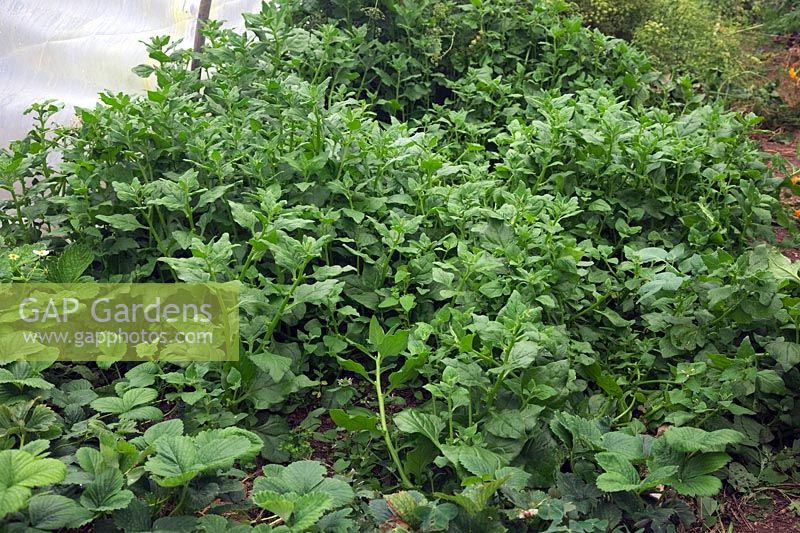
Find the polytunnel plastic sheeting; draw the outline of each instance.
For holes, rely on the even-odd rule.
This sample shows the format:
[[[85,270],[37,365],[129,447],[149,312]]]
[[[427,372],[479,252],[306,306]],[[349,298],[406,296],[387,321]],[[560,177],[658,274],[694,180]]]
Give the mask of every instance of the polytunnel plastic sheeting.
[[[65,108],[54,119],[61,122],[69,122],[74,114],[73,106],[93,107],[100,91],[142,92],[152,86],[153,79],[145,80],[132,73],[131,68],[142,63],[152,63],[142,43],[157,35],[166,35],[183,39],[182,47],[192,47],[200,0],[0,0],[0,148],[24,135],[30,127],[31,118],[22,114],[30,104],[47,99],[55,99],[65,104]],[[227,27],[243,29],[242,13],[260,10],[261,0],[212,0],[210,18],[226,21]]]

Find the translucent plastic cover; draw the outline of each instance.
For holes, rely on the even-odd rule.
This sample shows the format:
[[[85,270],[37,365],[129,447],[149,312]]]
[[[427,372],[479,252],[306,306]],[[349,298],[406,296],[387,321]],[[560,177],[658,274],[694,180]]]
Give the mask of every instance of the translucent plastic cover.
[[[149,61],[142,42],[156,35],[167,35],[183,39],[186,48],[192,45],[200,0],[2,0],[0,12],[0,147],[24,134],[31,122],[22,113],[33,102],[51,98],[64,102],[65,108],[56,118],[61,121],[71,121],[74,106],[94,106],[98,92],[105,90],[133,92],[144,91],[150,82],[131,73],[131,67]],[[243,28],[242,12],[260,10],[261,0],[212,0],[210,18],[227,21],[228,27]]]

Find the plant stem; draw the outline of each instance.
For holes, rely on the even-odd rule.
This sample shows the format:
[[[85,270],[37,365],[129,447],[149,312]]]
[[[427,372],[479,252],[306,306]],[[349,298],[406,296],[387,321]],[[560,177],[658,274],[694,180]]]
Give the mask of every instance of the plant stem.
[[[261,340],[260,347],[263,350],[264,345],[271,340],[274,333],[290,299],[301,282],[304,278],[304,272],[311,259],[307,257],[303,264],[296,272],[294,276],[294,280],[292,285],[287,293],[284,297],[271,322],[270,323],[267,331]]]
[[[376,358],[376,377],[375,384],[377,395],[379,413],[381,428],[388,451],[392,459],[396,466],[398,473],[403,485],[407,489],[411,489],[413,486],[406,474],[390,435],[387,422],[385,408],[384,395],[381,382],[381,370],[382,357],[379,352]]]
[[[170,517],[171,516],[177,513],[182,510],[186,500],[188,493],[188,482],[183,486],[179,500],[176,505],[170,513]]]

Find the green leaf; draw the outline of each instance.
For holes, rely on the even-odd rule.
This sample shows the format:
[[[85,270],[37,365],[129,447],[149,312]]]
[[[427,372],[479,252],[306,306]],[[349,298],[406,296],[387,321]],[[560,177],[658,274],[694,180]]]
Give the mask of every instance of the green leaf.
[[[145,443],[148,445],[152,445],[160,439],[160,438],[172,436],[181,436],[184,431],[183,421],[177,418],[155,424],[147,429],[143,435]]]
[[[136,533],[153,531],[153,527],[150,509],[148,505],[143,501],[139,499],[133,499],[127,508],[116,511],[113,514],[114,523],[118,530],[123,530],[127,533]]]
[[[136,74],[139,77],[143,78],[147,78],[152,75],[155,70],[155,68],[151,65],[144,64],[140,64],[132,68],[132,72]]]
[[[66,473],[66,466],[60,460],[36,457],[27,452],[19,450],[2,450],[0,454],[0,517],[24,507],[31,495],[31,488],[55,484],[64,480]]]
[[[344,369],[353,372],[369,381],[371,381],[369,374],[365,368],[362,364],[352,360],[343,358],[339,356],[336,356],[336,359],[339,365]]]
[[[155,441],[155,447],[156,453],[145,464],[145,470],[153,474],[157,483],[165,487],[174,487],[183,485],[200,473],[202,469],[194,442],[190,437],[182,436],[167,436]]]
[[[680,472],[682,478],[691,478],[706,474],[710,474],[719,470],[727,464],[732,459],[727,453],[721,452],[710,452],[700,454],[692,457],[687,460]]]
[[[782,394],[786,391],[784,381],[776,371],[771,369],[762,369],[764,370],[759,370],[756,376],[756,384],[761,391],[767,393]]]
[[[538,415],[544,410],[544,406],[531,405],[522,410],[513,409],[501,411],[489,416],[485,426],[485,430],[492,434],[502,438],[515,439],[523,439],[527,438],[527,434],[535,427],[538,420]]]
[[[250,449],[251,443],[248,439],[242,436],[235,436],[221,437],[219,431],[215,430],[210,430],[199,433],[195,438],[195,445],[197,449],[197,460],[202,465],[202,469],[205,470],[228,467],[232,465],[236,459],[247,453]]]
[[[142,229],[146,229],[146,227],[139,222],[133,214],[115,214],[113,215],[97,215],[96,218],[101,221],[106,223],[113,228],[118,230],[130,232]]]
[[[376,317],[372,316],[370,320],[369,331],[369,341],[371,345],[375,347],[379,347],[385,335],[384,331],[381,327]]]
[[[606,471],[598,477],[596,483],[598,488],[606,492],[634,491],[638,489],[640,484],[640,478],[636,469],[627,458],[618,453],[604,452],[600,452],[595,455],[595,461]]]
[[[439,443],[439,434],[445,429],[445,422],[439,416],[412,409],[407,409],[395,415],[393,420],[397,428],[402,432],[411,434],[418,433],[426,437],[435,444]]]
[[[332,421],[338,426],[351,431],[359,431],[364,430],[374,432],[378,431],[378,420],[375,415],[365,410],[363,413],[352,410],[349,413],[341,409],[333,409],[329,413]]]
[[[264,440],[257,433],[238,427],[228,427],[219,429],[208,430],[200,434],[195,438],[197,446],[203,446],[203,438],[216,439],[223,439],[231,437],[243,438],[248,441],[248,448],[237,456],[240,461],[252,461],[259,455],[264,447]]]
[[[321,305],[330,302],[335,302],[346,284],[344,282],[334,279],[326,279],[328,280],[319,281],[312,284],[304,284],[297,287],[292,296],[292,305],[304,304]]]
[[[607,393],[615,398],[622,398],[623,394],[623,390],[615,380],[614,376],[603,370],[601,366],[597,362],[585,367],[585,374]]]
[[[617,312],[609,308],[605,308],[607,309],[598,310],[595,312],[606,318],[612,326],[620,328],[624,328],[634,324],[634,320],[626,320],[621,317]]]
[[[77,281],[94,260],[94,254],[90,247],[84,244],[72,244],[67,246],[58,258],[48,263],[48,270],[47,279],[52,282],[59,283],[71,283]]]
[[[316,525],[325,512],[333,508],[332,498],[328,495],[320,492],[312,492],[302,495],[294,500],[294,511],[292,519],[292,528],[299,531],[304,531]]]
[[[94,519],[94,513],[82,507],[74,500],[65,496],[50,494],[37,494],[30,499],[28,505],[28,515],[32,527],[42,530],[54,530],[68,528],[78,528]]]
[[[766,352],[775,359],[784,371],[788,371],[798,364],[800,361],[800,344],[792,342],[780,341],[776,341],[766,345]]]
[[[229,200],[228,203],[234,220],[237,224],[253,233],[255,232],[255,227],[258,222],[258,218],[254,214],[253,208]]]
[[[476,476],[492,476],[502,467],[507,464],[500,455],[485,448],[478,446],[459,446],[458,461],[467,471]]]
[[[701,451],[705,452],[716,451],[723,451],[727,445],[741,442],[744,438],[742,434],[736,431],[728,429],[724,429],[711,432],[707,432],[699,428],[685,427],[671,427],[662,436],[670,448],[683,452],[694,452]]]
[[[289,522],[294,510],[294,502],[289,497],[285,497],[275,491],[269,490],[261,490],[253,493],[252,498],[254,503],[258,506],[269,511],[283,519],[284,522]]]
[[[136,388],[126,391],[121,398],[117,397],[105,397],[99,398],[91,402],[90,406],[97,411],[102,413],[121,414],[132,410],[137,406],[148,403],[156,399],[158,395],[156,390],[148,388]]]
[[[619,432],[611,432],[603,434],[602,443],[603,447],[609,452],[612,452],[632,462],[642,459],[644,455],[643,446],[643,440],[641,436],[634,436]]]
[[[392,357],[400,354],[406,349],[408,342],[409,332],[405,330],[401,330],[391,334],[385,335],[378,345],[378,352],[384,357]]]
[[[148,421],[159,420],[163,417],[163,413],[157,407],[151,406],[143,406],[134,408],[119,415],[121,420],[146,420]]]
[[[314,491],[323,493],[330,496],[333,508],[338,508],[343,507],[351,503],[355,496],[353,489],[348,483],[340,479],[332,478],[325,478],[315,487]]]
[[[218,185],[202,193],[199,197],[195,206],[195,210],[201,208],[213,203],[220,198],[224,196],[225,192],[234,185]]]
[[[78,463],[83,470],[93,475],[97,475],[101,471],[106,468],[104,457],[100,451],[93,448],[85,447],[77,450],[76,457]]]
[[[151,91],[147,90],[147,98],[152,101],[159,103],[162,103],[166,101],[167,97],[166,95],[160,92],[156,91]]]
[[[326,467],[317,461],[307,460],[293,462],[283,469],[282,477],[287,486],[288,490],[300,494],[305,494],[315,489],[322,481],[327,472]]]
[[[422,367],[429,357],[429,352],[425,351],[418,354],[411,355],[405,359],[401,368],[389,375],[389,387],[386,391],[390,393],[398,387],[405,383],[415,375],[420,367]]]
[[[642,285],[639,290],[640,298],[640,302],[663,291],[673,292],[678,290],[688,278],[687,276],[679,276],[672,272],[666,271],[655,275],[653,280]]]
[[[433,493],[437,497],[451,501],[462,507],[468,514],[473,516],[477,515],[485,510],[489,501],[497,491],[507,480],[503,478],[499,478],[488,482],[470,485],[459,494],[451,495],[440,493]]]
[[[269,505],[273,507],[283,506],[287,509],[291,510],[299,497],[311,493],[319,493],[327,495],[330,499],[332,509],[348,505],[354,498],[353,490],[347,483],[339,479],[325,477],[326,469],[321,463],[314,461],[298,461],[285,467],[277,465],[268,465],[264,467],[264,477],[260,477],[255,480],[253,485],[254,501],[261,506]],[[265,502],[268,498],[270,503]]]
[[[261,352],[249,355],[250,360],[260,369],[268,374],[273,381],[278,382],[282,380],[285,375],[291,371],[292,359],[288,357],[283,356],[268,352]]]
[[[133,497],[133,493],[128,490],[121,490],[124,482],[122,474],[116,468],[109,468],[96,475],[94,481],[87,486],[80,500],[82,505],[86,508],[92,511],[101,512],[111,511],[125,508],[129,504]]]
[[[16,361],[7,368],[0,368],[0,383],[8,383],[16,385],[40,389],[52,389],[54,386],[39,375],[27,361]]]
[[[722,489],[722,483],[720,479],[709,475],[703,475],[701,476],[677,480],[671,480],[670,483],[675,490],[679,493],[686,496],[706,496],[710,497],[715,495]]]

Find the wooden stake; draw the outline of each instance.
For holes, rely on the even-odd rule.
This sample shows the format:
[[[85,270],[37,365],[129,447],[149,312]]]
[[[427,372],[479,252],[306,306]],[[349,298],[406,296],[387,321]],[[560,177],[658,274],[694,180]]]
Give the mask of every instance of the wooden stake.
[[[209,17],[212,0],[201,0],[196,24],[193,49],[195,55],[199,54],[202,51],[205,39],[200,30]],[[198,57],[193,57],[191,64],[191,70],[198,70],[200,67],[200,62]]]

